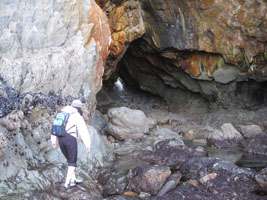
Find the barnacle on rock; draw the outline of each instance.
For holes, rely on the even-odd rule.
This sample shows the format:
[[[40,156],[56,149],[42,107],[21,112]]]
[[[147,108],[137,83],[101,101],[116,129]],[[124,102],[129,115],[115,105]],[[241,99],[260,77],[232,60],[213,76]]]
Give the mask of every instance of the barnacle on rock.
[[[0,158],[4,153],[6,148],[7,142],[6,143],[6,138],[2,132],[0,132]]]

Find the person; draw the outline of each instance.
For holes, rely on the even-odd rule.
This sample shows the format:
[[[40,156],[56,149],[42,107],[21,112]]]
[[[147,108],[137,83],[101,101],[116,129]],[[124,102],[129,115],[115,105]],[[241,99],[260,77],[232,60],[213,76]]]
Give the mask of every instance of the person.
[[[79,99],[72,101],[71,106],[66,106],[61,110],[63,111],[70,114],[70,115],[65,128],[67,133],[66,135],[62,137],[58,137],[53,135],[51,135],[51,140],[53,148],[57,148],[57,140],[61,151],[67,160],[68,165],[68,169],[66,177],[66,180],[64,185],[66,189],[69,189],[75,186],[82,183],[82,180],[77,179],[75,175],[75,170],[77,166],[77,159],[78,149],[77,140],[78,134],[80,135],[88,153],[90,152],[91,140],[87,127],[84,120],[82,116],[82,103]]]

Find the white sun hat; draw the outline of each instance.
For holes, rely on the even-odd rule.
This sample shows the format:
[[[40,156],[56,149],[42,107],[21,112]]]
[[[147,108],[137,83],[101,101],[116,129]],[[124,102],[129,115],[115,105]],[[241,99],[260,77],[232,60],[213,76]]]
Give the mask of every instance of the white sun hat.
[[[71,105],[72,106],[78,108],[82,108],[82,102],[80,100],[76,99],[75,101],[74,99]]]

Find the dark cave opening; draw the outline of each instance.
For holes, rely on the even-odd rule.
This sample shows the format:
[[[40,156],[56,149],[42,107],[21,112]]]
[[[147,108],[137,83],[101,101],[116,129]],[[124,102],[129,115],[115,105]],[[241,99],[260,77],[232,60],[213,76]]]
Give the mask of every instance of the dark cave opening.
[[[211,54],[203,52],[179,51],[172,49],[157,50],[142,39],[138,39],[129,45],[129,47],[124,55],[118,63],[114,71],[108,80],[103,81],[103,90],[109,90],[113,87],[117,80],[121,80],[125,88],[133,90],[137,93],[141,93],[149,95],[154,95],[166,102],[169,108],[177,111],[181,109],[198,109],[209,110],[213,108],[217,109],[219,107],[226,109],[234,107],[253,110],[267,105],[267,82],[257,82],[247,75],[245,78],[237,75],[238,67],[227,64],[219,54]],[[196,68],[188,68],[189,62],[193,60],[200,59],[200,69]],[[218,75],[212,75],[208,74],[212,71],[226,70]],[[195,73],[199,73],[196,77]]]

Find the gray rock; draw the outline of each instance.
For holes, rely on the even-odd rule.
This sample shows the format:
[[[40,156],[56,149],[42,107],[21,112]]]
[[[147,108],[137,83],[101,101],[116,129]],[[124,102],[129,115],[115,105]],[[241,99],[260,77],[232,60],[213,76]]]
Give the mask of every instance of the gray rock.
[[[267,156],[267,134],[263,133],[258,135],[253,138],[246,139],[246,140],[241,143],[244,148],[244,150],[251,154],[260,155],[262,155]]]
[[[262,133],[262,128],[261,130],[260,126],[256,125],[240,125],[241,133],[244,137],[245,138],[250,138],[254,137],[259,134]]]
[[[147,198],[151,197],[151,194],[144,192],[140,192],[139,197],[142,198]]]
[[[267,190],[267,168],[264,168],[255,175],[255,179],[266,192]]]
[[[238,78],[239,72],[237,68],[232,66],[227,66],[227,65],[223,68],[224,69],[220,68],[214,71],[213,76],[216,82],[219,82],[225,84],[230,82],[236,80],[237,76]]]
[[[108,45],[109,32],[105,31],[105,39],[95,38],[93,33],[106,28],[105,17],[99,13],[98,9],[95,14],[100,16],[96,20],[102,20],[101,26],[94,26],[95,18],[91,14],[94,7],[89,0],[83,0],[81,4],[75,1],[63,1],[49,2],[44,0],[34,1],[15,2],[10,0],[6,0],[5,3],[1,3],[0,32],[0,46],[1,66],[0,70],[1,76],[12,87],[21,92],[42,92],[47,94],[51,91],[62,92],[63,96],[71,95],[77,97],[79,94],[85,97],[93,97],[100,88],[99,82],[102,81],[102,74],[94,75],[102,71],[102,66],[98,64],[102,58],[102,53]],[[101,40],[100,44],[97,40]],[[103,35],[98,36],[103,37]]]
[[[243,139],[242,135],[234,128],[232,124],[228,123],[226,123],[221,126],[221,130],[216,130],[208,135],[208,139],[221,140],[238,140],[236,141]]]
[[[154,131],[152,133],[153,136],[158,138],[159,140],[168,139],[176,139],[177,142],[179,142],[179,145],[184,145],[184,143],[181,136],[179,136],[177,132],[173,131],[172,130],[167,128],[157,127],[158,128]]]
[[[158,196],[162,196],[168,192],[172,190],[176,187],[178,183],[173,180],[169,181],[162,187],[162,188],[157,195]]]
[[[132,139],[137,139],[142,138],[144,133],[148,132],[149,128],[149,124],[147,119],[143,111],[130,109],[126,107],[122,107],[118,108],[113,108],[108,111],[109,122],[108,124],[107,131],[111,134],[116,138],[121,140]]]
[[[6,139],[6,138],[2,132],[0,132],[0,157],[3,155],[6,149],[7,144]]]
[[[182,176],[180,172],[175,172],[177,173],[173,174],[169,177],[167,182],[166,183],[161,189],[157,195],[158,196],[162,196],[175,188],[176,188],[176,187],[178,184]]]
[[[262,126],[263,126],[265,132],[267,132],[267,120],[266,120],[262,122]]]
[[[159,110],[154,110],[154,111],[152,110],[148,115],[148,117],[152,119],[158,124],[167,124],[170,119],[169,113],[165,111]]]

